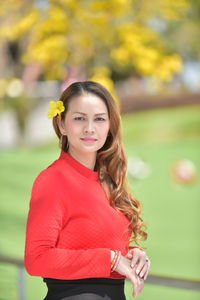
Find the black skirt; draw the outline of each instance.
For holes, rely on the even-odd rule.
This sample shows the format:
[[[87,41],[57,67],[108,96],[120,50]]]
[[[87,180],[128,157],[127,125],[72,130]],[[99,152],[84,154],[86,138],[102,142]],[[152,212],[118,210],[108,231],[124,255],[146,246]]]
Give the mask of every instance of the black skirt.
[[[47,278],[43,278],[43,280],[46,284],[48,289],[47,294],[44,300],[126,300],[124,292],[124,279],[99,278],[91,278],[72,280],[63,280]]]

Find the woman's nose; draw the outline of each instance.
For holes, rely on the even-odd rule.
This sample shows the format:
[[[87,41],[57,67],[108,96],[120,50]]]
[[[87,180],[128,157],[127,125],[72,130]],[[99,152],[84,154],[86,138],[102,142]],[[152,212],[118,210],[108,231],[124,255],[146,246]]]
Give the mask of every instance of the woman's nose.
[[[93,122],[87,122],[87,124],[84,129],[85,133],[93,133],[94,131],[94,129]]]

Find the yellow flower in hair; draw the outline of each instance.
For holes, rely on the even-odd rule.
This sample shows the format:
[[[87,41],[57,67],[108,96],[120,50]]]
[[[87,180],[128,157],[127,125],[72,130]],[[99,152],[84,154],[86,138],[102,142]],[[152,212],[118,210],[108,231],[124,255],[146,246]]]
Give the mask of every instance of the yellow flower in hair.
[[[50,101],[49,106],[50,109],[47,114],[48,118],[51,119],[51,118],[56,116],[58,114],[60,117],[61,115],[61,114],[65,109],[65,108],[62,101],[58,101],[57,103],[53,101]]]

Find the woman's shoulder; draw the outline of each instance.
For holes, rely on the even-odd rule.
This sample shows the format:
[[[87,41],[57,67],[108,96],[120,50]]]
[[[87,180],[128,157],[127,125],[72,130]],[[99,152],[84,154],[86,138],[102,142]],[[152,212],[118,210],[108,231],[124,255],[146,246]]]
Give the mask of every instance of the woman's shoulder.
[[[37,186],[37,187],[41,185],[48,185],[50,189],[53,182],[54,184],[57,180],[60,168],[60,164],[58,163],[58,159],[57,159],[44,169],[40,171],[36,178],[35,179],[33,183],[33,187]]]
[[[33,207],[41,207],[43,206],[48,208],[49,205],[59,205],[59,203],[62,203],[62,182],[60,182],[59,170],[59,166],[56,160],[54,162],[40,172],[35,179],[32,186],[30,204]]]

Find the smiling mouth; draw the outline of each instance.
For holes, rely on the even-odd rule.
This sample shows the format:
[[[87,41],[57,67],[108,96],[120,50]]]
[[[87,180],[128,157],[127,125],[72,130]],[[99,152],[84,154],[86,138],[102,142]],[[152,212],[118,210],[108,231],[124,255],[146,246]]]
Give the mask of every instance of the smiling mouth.
[[[81,138],[81,140],[88,142],[93,142],[97,141],[97,139],[91,138]]]

